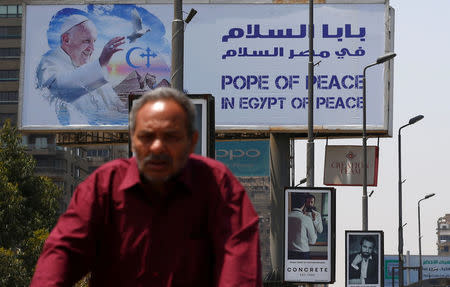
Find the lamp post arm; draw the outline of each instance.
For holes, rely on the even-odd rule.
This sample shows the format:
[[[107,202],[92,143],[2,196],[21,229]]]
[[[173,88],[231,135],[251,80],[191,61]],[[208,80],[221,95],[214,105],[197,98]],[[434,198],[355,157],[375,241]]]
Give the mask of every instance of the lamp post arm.
[[[404,125],[399,128],[399,134],[400,134],[402,129],[412,124],[408,123]]]
[[[363,78],[365,78],[366,72],[367,69],[373,66],[380,64],[381,63],[375,63],[377,62],[370,64],[363,69]]]

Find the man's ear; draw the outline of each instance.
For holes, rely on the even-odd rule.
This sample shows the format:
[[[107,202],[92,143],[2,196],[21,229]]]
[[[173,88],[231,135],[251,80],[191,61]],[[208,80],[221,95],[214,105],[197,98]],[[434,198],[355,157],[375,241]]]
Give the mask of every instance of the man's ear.
[[[191,140],[191,144],[190,153],[193,153],[195,149],[195,147],[198,141],[198,137],[199,135],[198,131],[194,131],[194,133],[192,135]]]
[[[133,139],[134,136],[135,135],[130,133],[129,135],[130,139],[129,139],[131,142],[131,149],[132,153],[134,153],[137,151],[135,150],[134,137]]]
[[[65,33],[61,35],[61,43],[68,44],[68,43],[70,39],[69,34],[67,33]]]

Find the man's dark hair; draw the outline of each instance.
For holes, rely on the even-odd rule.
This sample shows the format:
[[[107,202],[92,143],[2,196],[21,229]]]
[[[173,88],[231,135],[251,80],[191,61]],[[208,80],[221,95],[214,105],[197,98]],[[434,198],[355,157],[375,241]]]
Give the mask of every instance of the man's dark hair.
[[[374,247],[376,246],[376,242],[374,237],[370,236],[363,236],[360,241],[360,245],[362,246],[364,241],[367,241],[372,243]]]
[[[305,196],[305,200],[311,198],[313,198],[315,201],[315,196],[309,193],[306,193]]]
[[[158,88],[146,93],[138,99],[133,102],[132,108],[129,115],[129,121],[130,133],[133,134],[135,130],[136,124],[136,117],[138,112],[146,103],[161,100],[172,100],[179,104],[185,112],[187,120],[186,126],[188,134],[191,137],[196,129],[195,128],[195,122],[196,112],[194,104],[191,101],[185,94],[177,90],[172,88],[165,88]]]

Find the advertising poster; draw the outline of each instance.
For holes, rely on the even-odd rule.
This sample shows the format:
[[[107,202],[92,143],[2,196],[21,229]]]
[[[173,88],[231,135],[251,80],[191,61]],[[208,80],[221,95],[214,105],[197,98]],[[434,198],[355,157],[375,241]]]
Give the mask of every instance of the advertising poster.
[[[223,163],[232,171],[234,175],[241,177],[242,176],[269,176],[269,161],[270,147],[269,140],[243,140],[221,141],[216,141],[216,159]]]
[[[422,255],[423,280],[437,280],[441,278],[446,278],[450,281],[450,256]],[[398,255],[385,255],[384,259],[385,263],[384,267],[385,271],[384,270],[385,286],[399,286],[398,269],[399,266],[398,261]],[[404,266],[407,270],[404,270],[404,281],[405,285],[413,284],[419,281],[418,268],[420,265],[420,255],[406,255],[405,258]]]
[[[383,281],[384,278],[383,273],[384,254],[383,239],[383,231],[346,231],[346,286],[351,287],[361,287],[365,286],[375,287],[384,286]]]
[[[21,114],[22,129],[52,129],[61,130],[74,128],[93,129],[117,129],[126,130],[128,123],[128,94],[139,93],[161,86],[169,86],[171,49],[170,36],[167,32],[167,26],[170,22],[169,6],[154,6],[150,9],[135,5],[76,5],[72,6],[52,5],[30,5],[26,6],[24,75]]]
[[[267,5],[227,5],[196,5],[197,15],[186,28],[185,44],[185,87],[191,92],[197,92],[208,87],[216,99],[216,130],[253,130],[307,130],[308,66],[309,49],[308,40],[308,5]],[[386,53],[387,35],[386,4],[316,4],[314,8],[314,63],[318,63],[314,69],[314,124],[318,130],[349,130],[362,129],[363,68]],[[385,65],[377,65],[367,72],[367,126],[369,130],[387,130],[388,96],[385,90],[387,77]]]
[[[285,191],[285,235],[284,280],[290,282],[313,282],[330,283],[334,281],[334,221],[334,189],[310,188],[287,188]]]
[[[214,124],[214,115],[213,111],[211,111],[214,107],[214,99],[211,95],[206,94],[202,95],[187,95],[191,100],[195,108],[196,116],[194,123],[194,128],[199,134],[197,143],[193,153],[207,157],[210,157],[214,158],[214,149],[215,139],[214,128],[212,128]],[[142,96],[134,93],[129,95],[128,100],[128,108],[131,112],[134,102]],[[131,145],[131,140],[129,143],[129,157],[133,156]]]
[[[363,186],[364,160],[364,151],[362,146],[346,145],[326,145],[324,171],[324,185]],[[367,146],[367,186],[377,186],[378,168],[379,146]]]
[[[195,127],[199,134],[199,138],[195,148],[194,153],[213,158],[215,157],[215,132],[214,105],[214,97],[209,94],[195,94],[197,95],[188,94],[187,96],[191,99],[196,109]]]
[[[171,49],[173,4],[137,4],[89,5],[27,5],[24,14],[25,38],[24,67],[21,98],[21,129],[26,130],[54,130],[91,129],[126,130],[127,120],[126,105],[128,94],[170,85]],[[307,130],[307,118],[308,4],[190,4],[183,7],[187,11],[194,7],[198,12],[189,24],[185,24],[184,39],[184,90],[191,94],[211,94],[215,99],[216,131]],[[382,4],[319,4],[315,6],[314,53],[315,70],[314,83],[315,94],[314,107],[315,126],[321,130],[347,131],[360,129],[362,124],[362,70],[389,50],[386,5]],[[387,64],[373,67],[368,75],[367,88],[367,129],[381,131],[388,130],[390,96],[386,84],[390,77]]]

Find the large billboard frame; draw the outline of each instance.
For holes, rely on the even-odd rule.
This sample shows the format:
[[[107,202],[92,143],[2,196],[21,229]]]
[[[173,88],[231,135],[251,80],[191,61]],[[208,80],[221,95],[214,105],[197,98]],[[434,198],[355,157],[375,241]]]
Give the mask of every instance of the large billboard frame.
[[[382,136],[392,136],[393,86],[393,66],[392,62],[384,64],[384,122],[382,127],[367,125],[367,131],[369,135]],[[227,134],[238,133],[257,134],[261,132],[273,132],[288,133],[301,137],[305,135],[307,131],[307,125],[293,126],[286,125],[278,126],[274,125],[268,126],[260,125],[256,126],[248,125],[243,126],[225,125],[216,125],[215,130],[219,133]],[[384,48],[385,52],[389,52],[393,51],[394,26],[394,10],[390,8],[387,1],[380,1],[371,1],[367,4],[367,1],[333,1],[333,3],[316,4],[316,7],[320,5],[326,5],[343,4],[354,5],[363,4],[369,5],[374,4],[384,4],[385,8],[385,39]],[[24,131],[31,132],[85,131],[87,130],[96,131],[115,131],[122,132],[126,131],[127,127],[95,126],[67,126],[62,128],[53,126],[23,126],[21,120],[19,120],[19,128]],[[362,124],[349,126],[345,125],[338,126],[322,125],[315,124],[314,129],[316,134],[324,136],[328,135],[337,136],[348,136],[353,137],[361,133]],[[22,54],[21,77],[19,92],[20,103],[19,106],[19,119],[23,116],[22,106],[24,86],[24,48]],[[32,5],[49,5],[47,1],[42,3],[36,2],[32,4],[24,4],[22,30],[23,28],[22,47],[25,47],[26,39],[26,24],[27,6]],[[225,6],[234,5],[271,5],[275,6],[280,4],[267,3],[251,4],[243,2],[228,4],[220,4]],[[184,5],[195,7],[205,5],[218,5],[192,2]],[[85,4],[76,1],[69,1],[59,6]],[[141,4],[141,6],[150,7],[155,4]],[[190,30],[194,29],[195,23],[190,23]],[[95,5],[102,5],[108,3],[96,2]],[[307,5],[305,4],[281,4],[284,5]],[[370,88],[370,75],[368,85]],[[196,90],[192,93],[198,93]]]

